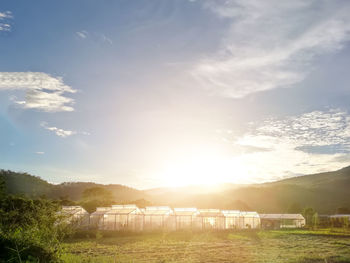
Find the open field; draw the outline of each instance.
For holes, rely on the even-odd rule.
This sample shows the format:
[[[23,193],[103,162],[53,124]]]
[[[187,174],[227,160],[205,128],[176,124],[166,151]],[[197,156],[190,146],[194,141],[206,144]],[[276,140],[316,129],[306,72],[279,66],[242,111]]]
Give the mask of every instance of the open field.
[[[235,231],[213,232],[201,232],[145,233],[141,234],[129,233],[110,233],[102,237],[101,233],[95,234],[90,233],[90,237],[67,240],[64,244],[65,253],[63,257],[65,262],[237,262],[263,262],[270,263],[274,262],[307,263],[325,262],[330,263],[350,262],[350,231],[325,229],[312,231],[307,230]]]

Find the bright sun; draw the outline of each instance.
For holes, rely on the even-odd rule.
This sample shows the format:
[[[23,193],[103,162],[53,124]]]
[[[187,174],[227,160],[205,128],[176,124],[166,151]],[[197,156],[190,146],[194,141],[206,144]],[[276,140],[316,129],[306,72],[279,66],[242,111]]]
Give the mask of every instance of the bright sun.
[[[165,166],[161,174],[161,176],[166,186],[174,187],[197,184],[211,185],[228,182],[241,183],[244,181],[246,173],[247,172],[244,166],[235,158],[212,153],[197,153],[197,154],[177,159],[176,161],[168,162]]]

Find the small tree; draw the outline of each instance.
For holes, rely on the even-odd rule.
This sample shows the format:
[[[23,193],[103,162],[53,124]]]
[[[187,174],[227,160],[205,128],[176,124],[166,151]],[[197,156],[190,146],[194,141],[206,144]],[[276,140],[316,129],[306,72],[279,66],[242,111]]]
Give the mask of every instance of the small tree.
[[[91,187],[93,188],[89,188],[85,189],[82,195],[82,200],[80,201],[80,205],[86,209],[89,213],[96,211],[96,207],[103,206],[109,206],[113,204],[114,203],[113,196],[112,192],[104,188],[100,187]]]

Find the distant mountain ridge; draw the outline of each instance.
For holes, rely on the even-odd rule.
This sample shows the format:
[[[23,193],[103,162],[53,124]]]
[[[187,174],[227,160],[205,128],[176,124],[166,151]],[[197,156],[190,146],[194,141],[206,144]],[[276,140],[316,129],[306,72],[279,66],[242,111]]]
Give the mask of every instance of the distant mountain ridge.
[[[289,211],[290,207],[312,207],[320,213],[332,213],[339,207],[346,207],[350,208],[350,166],[336,171],[330,172],[307,175],[285,179],[279,181],[252,185],[245,185],[223,184],[215,187],[207,186],[189,186],[178,188],[160,188],[145,190],[141,191],[127,186],[113,184],[107,185],[92,183],[78,182],[53,185],[38,177],[23,173],[18,173],[7,171],[1,171],[0,175],[4,178],[9,193],[18,194],[24,194],[30,196],[35,196],[46,195],[47,197],[56,199],[62,197],[77,201],[81,198],[81,194],[85,189],[98,186],[110,190],[113,194],[116,202],[131,201],[140,199],[144,199],[149,201],[156,205],[163,205],[205,208],[253,210],[260,212],[277,213]]]
[[[83,190],[94,187],[101,187],[110,190],[113,194],[115,200],[122,201],[127,201],[141,199],[148,196],[142,191],[122,185],[112,184],[107,185],[90,182],[65,182],[57,185],[49,183],[39,177],[24,173],[18,173],[10,171],[0,170],[0,176],[4,179],[8,193],[13,194],[20,194],[32,197],[36,197],[45,196],[52,199],[67,198],[74,201],[81,199]]]

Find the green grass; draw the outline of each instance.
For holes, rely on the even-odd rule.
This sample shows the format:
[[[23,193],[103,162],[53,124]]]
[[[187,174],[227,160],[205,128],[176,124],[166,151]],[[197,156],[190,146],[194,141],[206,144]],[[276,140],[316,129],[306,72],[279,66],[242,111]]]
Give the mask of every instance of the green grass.
[[[325,229],[321,230],[291,230],[269,231],[234,231],[212,232],[183,232],[161,233],[144,233],[140,234],[130,233],[106,233],[103,237],[90,233],[88,238],[79,238],[67,240],[64,244],[65,253],[62,258],[66,262],[191,262],[233,262],[237,263],[244,262],[262,262],[271,263],[275,262],[298,263],[341,263],[350,262],[350,232],[342,229]]]

